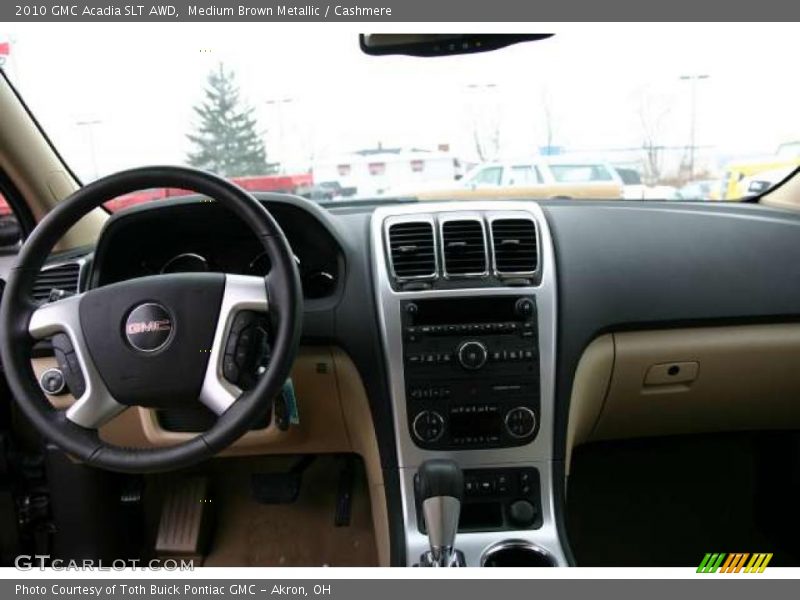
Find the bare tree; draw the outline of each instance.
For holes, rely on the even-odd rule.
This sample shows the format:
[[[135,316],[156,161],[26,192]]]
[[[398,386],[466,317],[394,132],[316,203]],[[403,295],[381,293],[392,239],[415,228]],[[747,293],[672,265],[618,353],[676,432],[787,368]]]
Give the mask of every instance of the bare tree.
[[[554,113],[551,95],[548,90],[544,87],[541,97],[542,108],[545,130],[545,137],[546,147],[550,150],[554,144],[556,125],[556,119]]]
[[[500,147],[500,131],[499,122],[487,123],[481,123],[479,119],[473,122],[473,139],[477,155],[480,161],[485,162],[497,159]]]
[[[665,132],[665,125],[670,112],[670,103],[665,96],[656,94],[644,87],[639,93],[638,114],[642,136],[642,146],[646,161],[646,178],[652,183],[658,182],[661,177],[664,146],[661,140]]]

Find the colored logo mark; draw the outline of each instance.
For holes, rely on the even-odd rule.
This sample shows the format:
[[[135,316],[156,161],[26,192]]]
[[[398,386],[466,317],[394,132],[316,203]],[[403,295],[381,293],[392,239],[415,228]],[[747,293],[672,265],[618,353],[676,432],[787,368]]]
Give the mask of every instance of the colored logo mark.
[[[773,553],[707,553],[702,560],[696,572],[701,573],[763,573],[773,556]]]

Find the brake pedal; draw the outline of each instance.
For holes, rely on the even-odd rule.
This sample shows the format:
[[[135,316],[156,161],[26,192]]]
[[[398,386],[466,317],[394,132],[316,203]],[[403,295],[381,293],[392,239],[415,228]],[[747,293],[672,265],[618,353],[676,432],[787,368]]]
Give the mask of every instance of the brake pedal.
[[[304,472],[316,457],[308,455],[301,458],[288,472],[280,473],[254,473],[251,477],[251,487],[253,496],[260,504],[289,504],[294,503],[299,495],[302,484],[302,477]]]
[[[164,497],[155,550],[158,555],[201,556],[205,555],[210,539],[212,520],[212,499],[210,495],[209,484],[207,477],[192,477],[180,481],[171,486]]]

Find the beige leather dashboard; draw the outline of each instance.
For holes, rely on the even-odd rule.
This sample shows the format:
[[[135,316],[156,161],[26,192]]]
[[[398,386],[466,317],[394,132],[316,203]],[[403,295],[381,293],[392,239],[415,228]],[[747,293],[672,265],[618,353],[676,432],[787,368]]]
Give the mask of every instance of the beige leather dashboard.
[[[800,426],[800,324],[771,324],[615,333],[598,337],[586,348],[576,371],[571,400],[567,442],[567,465],[573,448],[586,442],[648,436],[744,430],[791,429]]]

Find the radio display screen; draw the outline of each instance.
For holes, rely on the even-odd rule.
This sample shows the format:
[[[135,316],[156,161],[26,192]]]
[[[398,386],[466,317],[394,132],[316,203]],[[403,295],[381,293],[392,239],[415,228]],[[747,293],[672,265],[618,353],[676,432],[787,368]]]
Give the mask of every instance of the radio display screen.
[[[448,299],[430,299],[414,301],[418,307],[418,311],[413,317],[413,325],[465,324],[520,321],[520,317],[516,314],[514,308],[519,296],[495,296],[487,297]]]
[[[500,436],[503,430],[501,414],[497,411],[488,413],[477,413],[451,412],[449,422],[450,434],[452,438],[461,438],[481,436]]]

